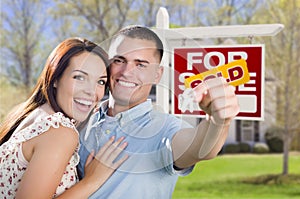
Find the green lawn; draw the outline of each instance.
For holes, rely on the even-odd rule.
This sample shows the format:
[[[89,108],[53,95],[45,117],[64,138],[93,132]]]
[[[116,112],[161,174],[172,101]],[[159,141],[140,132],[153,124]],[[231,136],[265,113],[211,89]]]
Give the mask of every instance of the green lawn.
[[[193,172],[189,175],[185,177],[180,177],[178,181],[172,199],[194,199],[198,198],[205,199],[249,199],[253,198],[260,199],[291,199],[300,198],[300,155],[295,153],[290,155],[289,164],[289,174],[297,174],[297,181],[295,180],[291,183],[282,183],[258,184],[243,183],[242,180],[269,174],[280,174],[282,171],[282,154],[254,155],[222,155],[215,158],[215,159],[198,163]]]

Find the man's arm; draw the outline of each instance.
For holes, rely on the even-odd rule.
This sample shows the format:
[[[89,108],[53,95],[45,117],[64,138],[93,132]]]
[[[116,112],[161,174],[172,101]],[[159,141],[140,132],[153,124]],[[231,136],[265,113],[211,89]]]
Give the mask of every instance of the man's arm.
[[[229,85],[223,78],[215,78],[206,81],[194,88],[194,93],[195,99],[199,104],[202,110],[207,113],[207,119],[200,122],[195,129],[182,129],[175,134],[172,140],[173,157],[174,157],[175,166],[179,168],[186,168],[193,165],[202,160],[210,159],[215,157],[221,149],[227,137],[230,123],[232,119],[236,116],[239,111],[239,107],[234,87]]]

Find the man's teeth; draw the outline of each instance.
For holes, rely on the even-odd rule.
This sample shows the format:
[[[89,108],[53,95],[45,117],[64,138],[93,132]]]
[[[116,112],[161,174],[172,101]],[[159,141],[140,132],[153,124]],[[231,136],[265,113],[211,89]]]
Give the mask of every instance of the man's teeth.
[[[118,83],[123,86],[128,87],[135,87],[136,86],[135,83],[127,82],[119,80]]]
[[[81,104],[88,106],[92,105],[92,101],[84,100],[76,99],[75,101]]]

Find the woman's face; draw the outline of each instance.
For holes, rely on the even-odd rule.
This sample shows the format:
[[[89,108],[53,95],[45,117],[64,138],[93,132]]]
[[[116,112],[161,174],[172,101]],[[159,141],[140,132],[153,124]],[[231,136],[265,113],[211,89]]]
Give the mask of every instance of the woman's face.
[[[103,98],[105,90],[105,85],[107,81],[107,76],[106,67],[102,59],[97,55],[93,53],[89,52],[83,52],[71,58],[69,65],[64,72],[61,78],[54,85],[57,91],[56,99],[58,104],[63,111],[70,117],[74,119],[79,122],[84,121],[88,116],[90,112],[101,99]]]

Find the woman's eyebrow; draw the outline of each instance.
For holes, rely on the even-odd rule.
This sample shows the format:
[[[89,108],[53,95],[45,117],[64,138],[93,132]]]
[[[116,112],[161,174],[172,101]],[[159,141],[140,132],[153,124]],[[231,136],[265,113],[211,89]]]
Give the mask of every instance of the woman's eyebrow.
[[[106,75],[102,75],[104,76],[100,76],[99,78],[108,78],[108,76]]]
[[[84,71],[76,69],[76,70],[71,71],[74,72],[80,72],[88,76],[88,73]],[[108,78],[108,76],[107,75],[103,75],[98,78]]]
[[[76,69],[71,72],[80,72],[86,75],[88,75],[88,73],[84,71]]]

